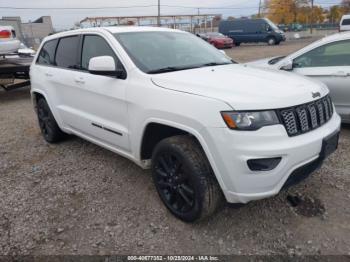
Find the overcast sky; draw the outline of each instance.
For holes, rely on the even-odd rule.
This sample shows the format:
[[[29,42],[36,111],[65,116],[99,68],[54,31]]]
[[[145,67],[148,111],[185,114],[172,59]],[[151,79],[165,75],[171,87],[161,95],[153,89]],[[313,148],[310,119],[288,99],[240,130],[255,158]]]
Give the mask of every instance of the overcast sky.
[[[64,8],[70,7],[74,8],[115,7],[140,6],[157,5],[157,0],[66,0],[61,0],[57,1],[47,0],[0,0],[0,16],[21,16],[23,21],[34,20],[43,15],[51,15],[55,29],[63,29],[72,27],[74,23],[79,21],[86,17],[97,16],[117,16],[140,15],[157,15],[157,6],[145,7],[103,9],[90,9],[58,10],[53,8]],[[201,9],[200,13],[211,13],[236,16],[250,15],[258,12],[258,6],[259,0],[161,0],[161,5],[183,6],[196,7],[230,7],[235,9]],[[161,14],[196,14],[199,10],[191,8],[167,7],[163,6],[161,9]],[[332,3],[337,4],[341,0],[315,0],[316,4],[321,4],[325,7],[329,7]],[[35,7],[42,8],[52,8],[52,9],[31,10],[29,9],[5,9],[2,7],[31,8]]]

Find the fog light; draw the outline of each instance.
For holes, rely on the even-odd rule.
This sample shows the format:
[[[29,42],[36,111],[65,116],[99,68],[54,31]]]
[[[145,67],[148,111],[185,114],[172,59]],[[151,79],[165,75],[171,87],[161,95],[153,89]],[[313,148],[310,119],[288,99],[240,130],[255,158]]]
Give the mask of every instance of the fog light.
[[[247,161],[248,167],[253,171],[270,171],[276,168],[281,161],[282,158],[281,157],[277,157],[278,158],[255,159],[252,159]]]

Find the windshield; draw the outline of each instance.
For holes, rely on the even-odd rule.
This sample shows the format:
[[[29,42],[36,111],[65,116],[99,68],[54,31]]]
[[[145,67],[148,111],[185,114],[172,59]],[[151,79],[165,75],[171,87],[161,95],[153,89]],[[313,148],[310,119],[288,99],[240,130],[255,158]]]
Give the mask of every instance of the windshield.
[[[277,30],[279,30],[279,28],[270,20],[266,18],[267,23],[271,26],[272,29],[276,31]]]
[[[174,32],[138,32],[118,33],[114,34],[117,39],[126,51],[137,67],[145,73],[160,73],[197,68],[205,66],[211,66],[229,64],[235,63],[231,59],[212,46],[199,38],[188,33]]]

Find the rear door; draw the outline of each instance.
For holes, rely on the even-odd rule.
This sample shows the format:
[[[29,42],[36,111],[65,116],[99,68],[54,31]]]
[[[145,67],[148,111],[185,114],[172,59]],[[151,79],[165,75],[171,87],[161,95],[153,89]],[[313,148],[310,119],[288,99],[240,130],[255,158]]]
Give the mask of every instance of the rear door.
[[[325,83],[330,90],[333,101],[339,113],[345,118],[350,119],[350,40],[343,40],[326,44],[316,48],[298,57],[293,60],[294,68],[294,72],[317,79]]]
[[[78,54],[80,39],[80,35],[70,35],[72,36],[63,37],[58,40],[55,56],[55,66],[52,71],[52,73],[47,74],[47,78],[50,79],[51,85],[49,97],[56,99],[55,105],[58,112],[64,123],[64,126],[72,129],[81,115],[79,111],[77,111],[77,103],[85,101],[80,95],[77,89],[78,85],[75,80],[75,74],[78,68]]]
[[[125,76],[118,79],[117,77],[97,75],[89,73],[88,68],[89,62],[91,58],[101,56],[109,56],[113,57],[117,68],[125,70],[116,53],[106,39],[102,35],[92,34],[82,35],[79,70],[74,72],[74,80],[76,84],[73,97],[74,97],[75,111],[79,116],[78,120],[73,117],[69,123],[77,130],[100,142],[124,151],[129,151],[129,143],[128,120],[127,104],[125,100],[126,90],[128,81]]]
[[[44,90],[47,95],[46,99],[50,105],[54,105],[56,102],[56,95],[54,78],[55,72],[55,53],[58,41],[58,39],[56,39],[45,42],[40,50],[38,57],[34,66],[31,66],[30,73],[31,77],[32,89]],[[51,108],[54,114],[56,112],[55,108]]]

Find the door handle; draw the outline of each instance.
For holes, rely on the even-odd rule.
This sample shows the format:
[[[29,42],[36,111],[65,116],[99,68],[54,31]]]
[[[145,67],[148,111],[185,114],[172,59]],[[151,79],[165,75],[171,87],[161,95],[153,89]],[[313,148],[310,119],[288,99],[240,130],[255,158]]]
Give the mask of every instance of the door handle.
[[[52,77],[54,76],[50,73],[45,73],[45,76],[48,77]]]

